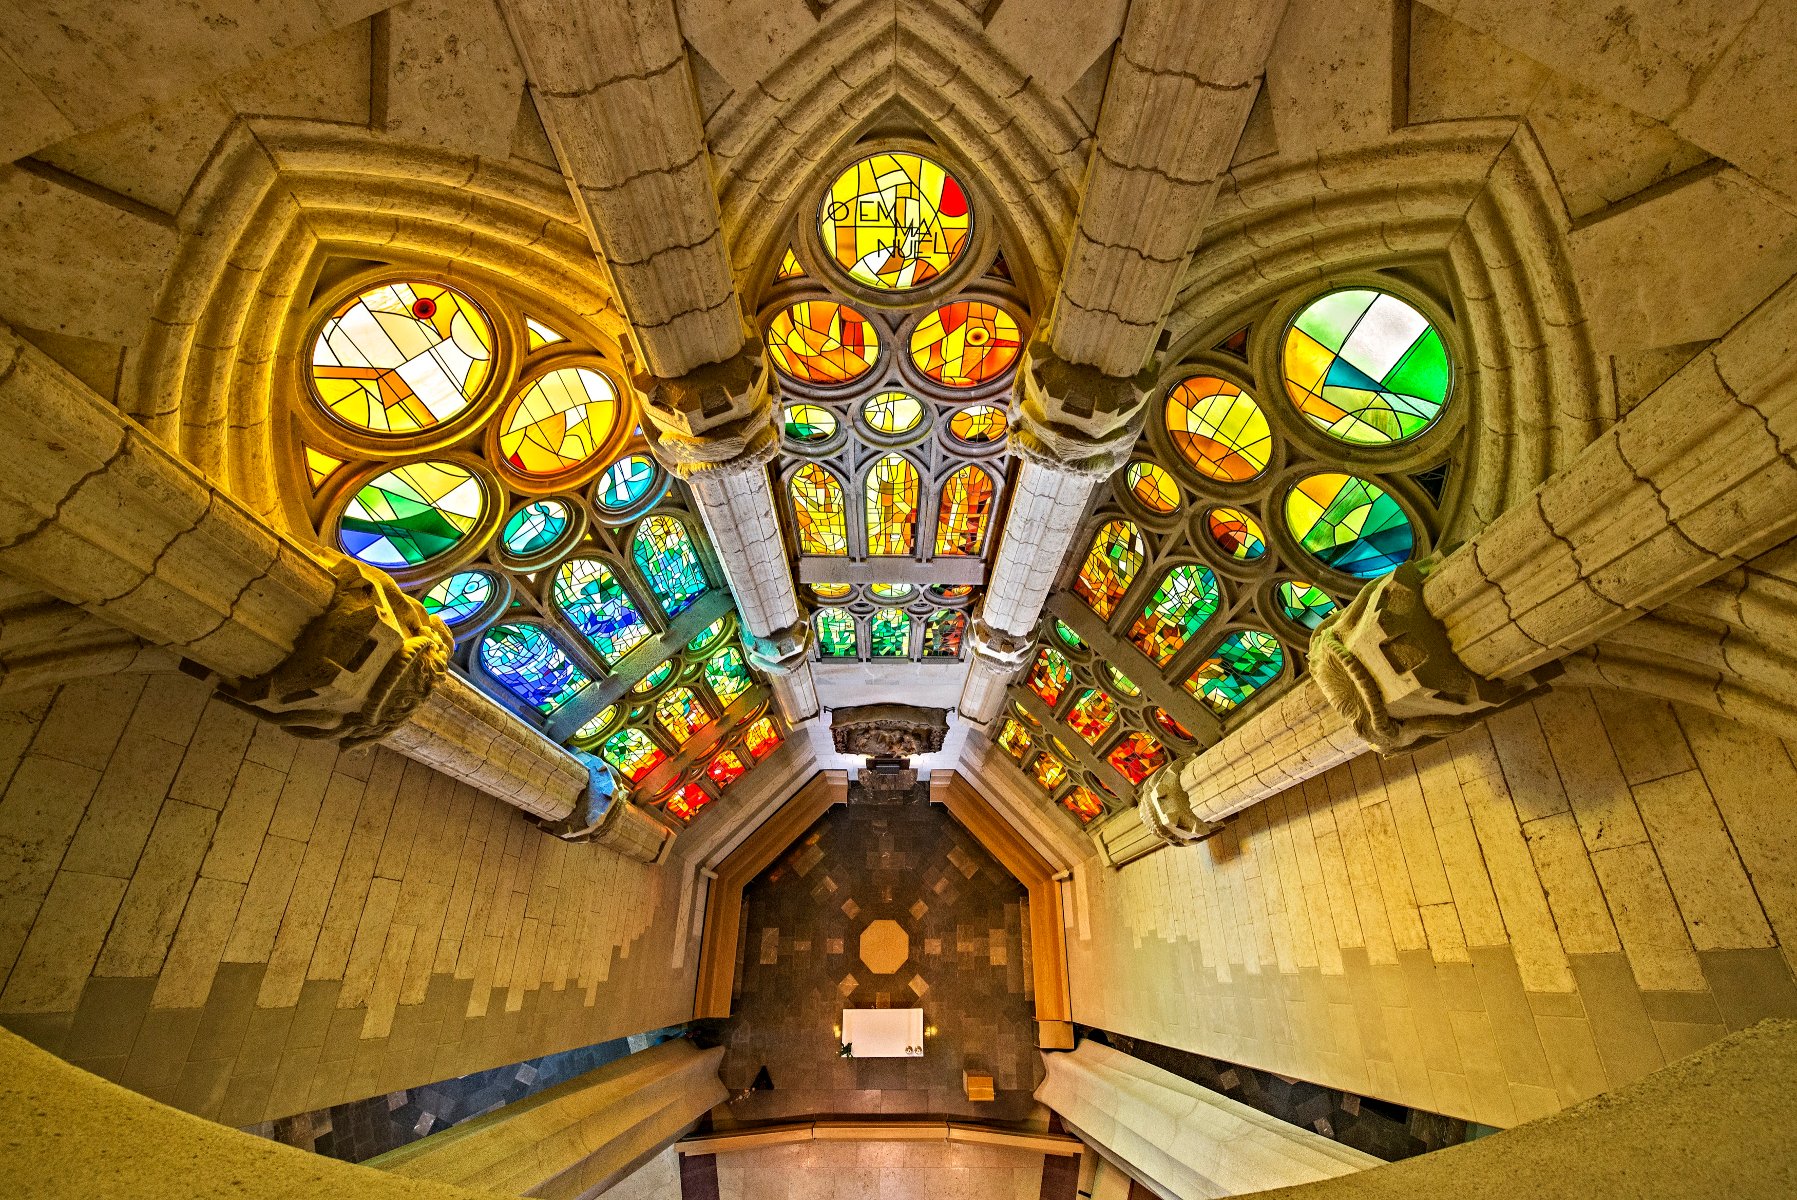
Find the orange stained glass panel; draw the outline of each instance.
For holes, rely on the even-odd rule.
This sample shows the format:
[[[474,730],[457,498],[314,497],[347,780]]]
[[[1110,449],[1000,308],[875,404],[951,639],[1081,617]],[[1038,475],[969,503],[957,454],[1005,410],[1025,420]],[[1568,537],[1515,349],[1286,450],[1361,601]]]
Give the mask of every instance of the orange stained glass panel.
[[[1266,416],[1254,399],[1233,383],[1212,376],[1195,376],[1182,381],[1169,393],[1163,412],[1168,434],[1177,449],[1203,477],[1227,483],[1245,482],[1262,473],[1271,458],[1272,436]]]
[[[562,368],[538,378],[506,404],[500,416],[499,447],[506,463],[521,474],[540,477],[557,475],[592,459],[599,453],[616,426],[620,406],[616,388],[605,374],[586,368]]]
[[[847,384],[868,372],[879,357],[879,337],[875,326],[858,311],[833,301],[807,300],[783,308],[771,322],[765,335],[771,360],[781,375],[798,382],[829,386]]]
[[[1101,690],[1087,689],[1081,693],[1068,713],[1066,720],[1070,728],[1089,744],[1095,744],[1105,736],[1116,723],[1117,713],[1112,698]]]
[[[754,761],[759,761],[778,748],[782,741],[771,717],[763,717],[751,725],[746,732],[744,743]]]
[[[989,475],[979,467],[968,464],[949,476],[942,489],[934,554],[941,556],[971,556],[980,554],[996,490]]]
[[[1081,785],[1076,785],[1062,800],[1063,805],[1083,823],[1088,823],[1103,813],[1104,809],[1102,801],[1089,789]]]
[[[1035,780],[1045,791],[1051,793],[1061,786],[1068,778],[1068,773],[1064,764],[1050,754],[1044,752],[1036,760],[1033,770]]]
[[[326,320],[312,349],[311,378],[319,400],[332,415],[348,424],[382,434],[407,434],[430,428],[463,412],[492,374],[494,337],[489,319],[472,300],[451,288],[415,281],[378,285],[341,304]]]
[[[1007,717],[1000,734],[999,744],[1012,757],[1020,763],[1027,758],[1034,745],[1033,739],[1023,725],[1013,718]]]
[[[690,822],[705,805],[711,802],[711,797],[700,784],[695,782],[687,784],[668,798],[663,808],[671,815],[684,822]]]
[[[949,422],[949,434],[957,440],[968,445],[987,445],[1005,436],[1008,425],[1008,419],[1003,407],[990,404],[979,404],[965,407],[955,412]]]
[[[1087,556],[1074,582],[1073,589],[1100,617],[1109,618],[1141,567],[1146,550],[1135,522],[1121,520],[1108,522],[1095,535]]]
[[[1126,472],[1126,484],[1136,500],[1150,511],[1159,514],[1170,514],[1179,506],[1180,496],[1178,487],[1170,473],[1156,464],[1138,460],[1130,463]]]
[[[1128,731],[1108,756],[1108,762],[1133,784],[1139,785],[1169,760],[1163,745],[1151,735],[1140,731]]]
[[[842,486],[830,471],[816,463],[805,463],[792,477],[789,486],[800,553],[808,555],[845,555],[847,551],[847,533],[846,512]]]
[[[1002,376],[1015,364],[1023,344],[1016,319],[1001,307],[982,301],[955,301],[938,308],[923,319],[911,335],[910,350],[913,363],[924,375],[945,386],[960,388],[974,387]]]
[[[716,755],[707,768],[707,775],[720,790],[727,788],[745,773],[746,767],[741,758],[734,750],[725,749]]]
[[[911,554],[915,546],[919,504],[920,482],[916,468],[903,455],[889,454],[877,460],[866,476],[865,513],[869,556],[901,556]]]

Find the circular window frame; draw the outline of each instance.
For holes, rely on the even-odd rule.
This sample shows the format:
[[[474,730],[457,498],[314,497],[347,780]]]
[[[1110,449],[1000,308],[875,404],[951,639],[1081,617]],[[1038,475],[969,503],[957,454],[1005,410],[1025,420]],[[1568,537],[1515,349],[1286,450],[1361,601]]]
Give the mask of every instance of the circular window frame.
[[[1298,481],[1311,475],[1336,473],[1361,478],[1381,488],[1396,500],[1411,524],[1414,541],[1412,552],[1406,562],[1417,562],[1432,553],[1436,534],[1432,510],[1418,485],[1403,477],[1395,478],[1348,463],[1307,460],[1289,465],[1278,477],[1262,511],[1267,517],[1265,529],[1270,545],[1275,545],[1284,570],[1273,572],[1299,578],[1309,569],[1312,582],[1331,594],[1344,593],[1351,596],[1381,576],[1359,577],[1330,567],[1302,546],[1290,528],[1285,509],[1287,496]]]
[[[517,379],[491,415],[491,420],[482,432],[482,446],[492,467],[510,489],[522,495],[541,497],[584,487],[624,454],[625,447],[634,439],[637,411],[634,395],[627,383],[621,382],[621,372],[593,350],[575,347],[550,355],[540,353]],[[549,475],[531,475],[509,466],[501,450],[500,417],[512,402],[520,400],[531,386],[555,372],[573,369],[588,369],[602,376],[615,388],[617,415],[607,437],[588,459]]]
[[[1273,480],[1287,467],[1291,456],[1281,428],[1256,385],[1252,368],[1240,361],[1211,351],[1182,357],[1171,369],[1162,372],[1156,392],[1158,408],[1144,433],[1150,448],[1149,457],[1169,472],[1197,498],[1186,503],[1214,503],[1240,506],[1261,503],[1270,492]],[[1200,376],[1215,377],[1238,388],[1258,407],[1269,424],[1270,444],[1267,464],[1251,479],[1239,482],[1222,481],[1205,476],[1175,443],[1167,423],[1166,408],[1173,390],[1188,379]]]
[[[500,566],[512,571],[529,574],[555,563],[570,553],[585,537],[590,518],[585,505],[576,495],[558,494],[549,496],[525,496],[509,508],[490,544],[491,557]],[[532,505],[548,501],[558,503],[568,510],[568,525],[547,547],[527,555],[515,555],[504,545],[503,530],[516,515]]]
[[[510,513],[505,485],[479,456],[465,449],[445,452],[420,452],[403,458],[369,462],[358,469],[339,473],[322,497],[321,542],[332,549],[391,576],[402,588],[434,581],[480,559]],[[340,521],[351,498],[375,478],[408,465],[440,461],[467,470],[482,488],[484,502],[482,516],[453,548],[420,564],[400,568],[380,567],[357,558],[342,546]]]

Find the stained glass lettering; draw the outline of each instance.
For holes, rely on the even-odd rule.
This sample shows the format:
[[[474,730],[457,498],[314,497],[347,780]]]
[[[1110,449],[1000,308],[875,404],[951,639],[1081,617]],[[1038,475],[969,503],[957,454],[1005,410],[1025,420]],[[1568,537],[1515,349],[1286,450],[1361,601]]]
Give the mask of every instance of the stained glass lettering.
[[[971,231],[972,216],[966,194],[954,176],[936,162],[912,152],[895,151],[872,155],[851,166],[834,180],[819,209],[818,228],[820,240],[833,261],[858,282],[872,288],[895,291],[918,287],[940,276],[965,251]]]

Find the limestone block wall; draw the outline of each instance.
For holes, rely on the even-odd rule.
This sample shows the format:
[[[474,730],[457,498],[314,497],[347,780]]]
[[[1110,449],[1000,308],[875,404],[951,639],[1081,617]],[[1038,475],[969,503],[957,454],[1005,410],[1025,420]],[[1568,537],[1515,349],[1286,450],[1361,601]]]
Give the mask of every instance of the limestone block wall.
[[[221,701],[185,675],[99,677],[12,699],[0,717],[0,1023],[64,1058],[161,1101],[238,1126],[672,1024],[690,1017],[696,953],[676,953],[674,942],[698,933],[680,914],[680,873],[544,834],[514,808],[383,747],[342,753],[334,742],[299,740]]]
[[[1695,709],[1608,691],[1559,688],[1444,743],[1383,761],[1370,754],[1243,812],[1201,846],[1160,852],[1114,872],[1089,859],[1076,868],[1066,918],[1075,1021],[1437,1112],[1508,1127],[1624,1084],[1763,1017],[1797,1014],[1797,877],[1788,829],[1797,776],[1792,744]]]

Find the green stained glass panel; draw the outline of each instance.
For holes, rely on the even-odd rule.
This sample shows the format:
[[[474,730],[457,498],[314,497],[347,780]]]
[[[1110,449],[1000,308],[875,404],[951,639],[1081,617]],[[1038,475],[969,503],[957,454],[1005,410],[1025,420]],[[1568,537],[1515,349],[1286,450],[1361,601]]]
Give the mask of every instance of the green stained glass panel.
[[[1213,655],[1198,667],[1184,685],[1187,691],[1195,695],[1220,715],[1235,709],[1255,692],[1277,678],[1284,664],[1284,653],[1279,641],[1270,634],[1257,630],[1242,630],[1231,634],[1220,643]]]
[[[721,705],[727,708],[752,686],[753,681],[741,651],[736,646],[727,646],[705,662],[703,672],[707,684]]]
[[[608,565],[600,559],[569,559],[557,571],[552,591],[557,606],[582,633],[609,667],[613,665],[633,648],[650,637],[651,632]]]
[[[1388,573],[1412,557],[1416,538],[1409,519],[1397,501],[1380,487],[1364,479],[1340,473],[1320,473],[1301,479],[1287,494],[1284,508],[1288,527],[1304,548],[1325,566],[1356,578],[1371,579]]]
[[[539,500],[525,506],[512,515],[502,530],[501,542],[506,552],[517,558],[525,558],[542,553],[554,545],[568,529],[572,515],[566,505],[554,500]]]
[[[420,601],[428,614],[438,617],[451,626],[462,623],[477,614],[489,604],[495,592],[494,577],[483,571],[463,571],[454,574],[440,581],[423,594]]]
[[[903,658],[909,655],[911,619],[903,610],[887,608],[878,610],[873,615],[869,623],[871,656],[875,658]]]
[[[1182,564],[1168,571],[1130,632],[1130,640],[1158,664],[1164,665],[1217,610],[1219,599],[1217,580],[1209,568],[1195,564]]]
[[[1283,616],[1304,628],[1314,630],[1326,618],[1337,610],[1336,601],[1309,582],[1286,580],[1279,583],[1276,590],[1276,602]]]
[[[1390,293],[1356,287],[1328,293],[1301,310],[1286,333],[1282,361],[1288,394],[1301,414],[1332,437],[1353,445],[1387,445],[1416,436],[1436,422],[1451,396],[1452,372],[1444,340],[1428,319],[1412,305]]]
[[[707,580],[684,524],[669,515],[654,515],[639,524],[633,544],[633,552],[638,571],[669,617],[675,616],[689,608],[708,588]]]
[[[397,467],[370,480],[351,497],[339,522],[339,537],[344,550],[362,561],[386,569],[401,569],[423,565],[455,549],[478,524],[486,509],[486,493],[470,471],[451,462],[420,462]]]
[[[830,659],[852,659],[858,656],[854,618],[845,610],[834,608],[826,608],[819,611],[814,618],[821,658]]]

